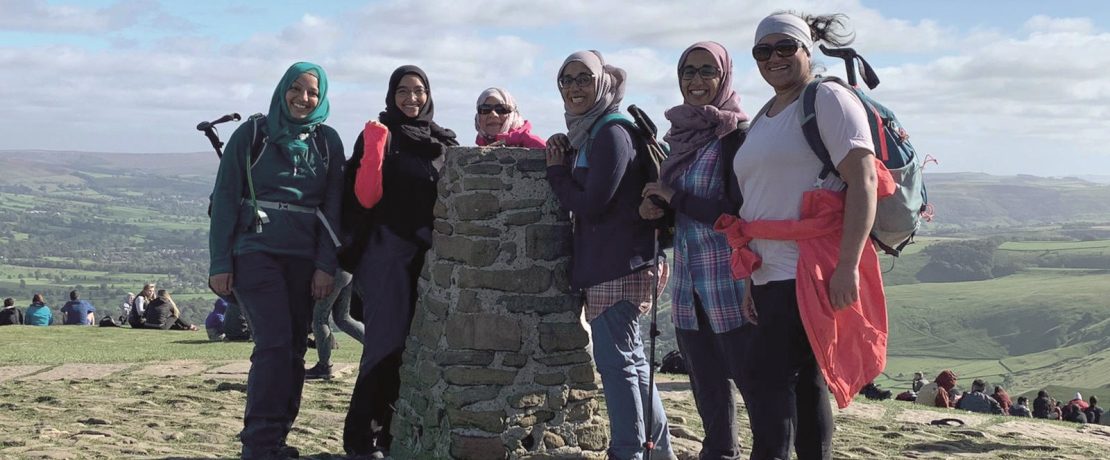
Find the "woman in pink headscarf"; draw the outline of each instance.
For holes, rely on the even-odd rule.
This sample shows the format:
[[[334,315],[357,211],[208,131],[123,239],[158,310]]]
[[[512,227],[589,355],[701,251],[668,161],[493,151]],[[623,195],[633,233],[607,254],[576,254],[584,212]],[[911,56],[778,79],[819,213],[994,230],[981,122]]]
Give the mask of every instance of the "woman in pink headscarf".
[[[731,87],[732,61],[725,48],[716,42],[699,42],[687,48],[677,63],[677,81],[684,102],[665,113],[672,126],[664,138],[671,147],[671,154],[661,167],[661,180],[644,186],[640,217],[651,219],[662,217],[665,207],[674,213],[674,261],[672,277],[672,313],[678,345],[685,359],[697,408],[705,429],[700,459],[735,459],[740,455],[737,433],[736,402],[730,381],[739,383],[741,357],[745,351],[741,305],[744,298],[745,282],[732,279],[730,267],[731,250],[724,235],[714,231],[713,225],[721,215],[735,215],[740,208],[741,198],[738,184],[733,175],[732,163],[745,135],[748,117],[741,109],[739,96]]]
[[[518,147],[541,149],[546,147],[545,140],[531,133],[531,123],[523,118],[519,112],[514,98],[506,91],[500,88],[492,87],[483,91],[477,99],[475,126],[477,132],[476,145],[481,146],[491,145],[495,146]]]

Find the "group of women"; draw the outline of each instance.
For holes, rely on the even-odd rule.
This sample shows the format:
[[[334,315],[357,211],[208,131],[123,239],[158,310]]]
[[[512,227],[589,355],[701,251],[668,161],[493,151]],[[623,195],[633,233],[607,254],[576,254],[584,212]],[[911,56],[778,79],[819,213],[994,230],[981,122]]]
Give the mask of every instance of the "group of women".
[[[776,95],[755,120],[748,119],[732,86],[732,60],[726,48],[714,42],[696,42],[681,55],[676,72],[683,103],[667,111],[671,151],[657,182],[648,181],[636,152],[643,141],[606,115],[619,112],[628,75],[594,51],[573,52],[558,70],[555,83],[564,103],[567,131],[544,140],[532,134],[510,94],[494,87],[478,96],[475,118],[476,144],[546,148],[548,181],[561,206],[574,214],[572,287],[585,291],[584,314],[591,327],[594,359],[602,380],[610,422],[609,458],[639,459],[649,445],[655,458],[673,458],[664,410],[650,381],[637,319],[650,305],[652,294],[672,277],[674,322],[706,433],[701,458],[739,458],[734,382],[744,397],[753,435],[752,459],[789,458],[793,448],[801,459],[829,458],[833,424],[827,386],[798,311],[810,307],[794,293],[801,250],[791,232],[734,240],[713,227],[722,216],[738,216],[741,225],[803,220],[803,203],[816,189],[838,195],[837,260],[828,268],[826,304],[838,312],[858,310],[861,261],[876,256],[866,243],[876,204],[876,171],[870,133],[861,103],[840,85],[822,84],[816,102],[822,136],[843,182],[813,185],[823,166],[807,145],[798,122],[798,95],[814,77],[812,55],[816,41],[844,45],[843,16],[806,17],[780,12],[761,21],[751,53],[761,74]],[[416,284],[431,239],[436,189],[448,147],[458,145],[455,133],[435,123],[431,82],[418,66],[401,66],[391,74],[383,112],[365,124],[346,163],[338,133],[323,123],[329,114],[327,74],[317,65],[299,62],[288,69],[275,90],[265,122],[261,154],[251,157],[251,127],[240,127],[229,140],[213,193],[210,284],[218,295],[236,294],[252,326],[255,340],[241,441],[243,458],[286,458],[298,455],[285,441],[298,412],[304,376],[305,335],[314,302],[332,293],[336,273],[345,269],[363,300],[364,349],[344,431],[344,449],[355,457],[381,458],[390,447],[391,406],[399,393],[401,356],[415,308]],[[654,251],[659,228],[674,226],[673,268]]]

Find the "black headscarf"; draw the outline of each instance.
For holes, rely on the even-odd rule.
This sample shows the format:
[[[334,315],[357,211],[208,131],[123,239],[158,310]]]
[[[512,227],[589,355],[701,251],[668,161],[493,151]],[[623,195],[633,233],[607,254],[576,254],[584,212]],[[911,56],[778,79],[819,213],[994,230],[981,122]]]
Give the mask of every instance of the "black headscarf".
[[[428,160],[439,158],[446,151],[446,147],[459,145],[454,132],[440,126],[433,121],[434,113],[434,103],[428,78],[421,68],[411,65],[405,65],[396,69],[390,77],[388,90],[385,99],[387,109],[379,114],[379,120],[389,128],[394,148],[402,152],[414,154]],[[416,118],[405,115],[396,104],[395,94],[401,79],[408,74],[416,75],[421,79],[428,94],[428,98]]]

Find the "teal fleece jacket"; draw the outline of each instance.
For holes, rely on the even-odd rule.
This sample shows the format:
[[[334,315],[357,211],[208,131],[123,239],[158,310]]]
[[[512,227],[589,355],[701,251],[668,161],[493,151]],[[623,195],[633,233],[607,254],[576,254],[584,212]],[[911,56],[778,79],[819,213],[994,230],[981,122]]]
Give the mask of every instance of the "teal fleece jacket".
[[[210,228],[210,275],[233,272],[233,256],[256,252],[299,257],[314,260],[316,267],[326,273],[334,273],[337,266],[337,247],[319,218],[313,214],[276,209],[262,208],[270,222],[263,224],[261,233],[256,232],[245,168],[252,139],[253,123],[244,123],[238,127],[229,140],[220,164],[213,192]],[[309,151],[306,160],[297,161],[275,145],[266,144],[251,169],[256,199],[320,209],[338,237],[344,161],[342,142],[336,131],[322,123],[309,136],[322,136],[323,140],[308,138]],[[265,123],[259,123],[260,129],[265,133]],[[325,167],[324,156],[330,157]]]

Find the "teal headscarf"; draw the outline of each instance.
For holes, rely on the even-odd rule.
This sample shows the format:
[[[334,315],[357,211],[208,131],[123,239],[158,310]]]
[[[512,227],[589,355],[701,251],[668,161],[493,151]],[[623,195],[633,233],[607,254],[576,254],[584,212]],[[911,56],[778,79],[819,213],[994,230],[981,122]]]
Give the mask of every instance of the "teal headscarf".
[[[330,111],[330,104],[327,98],[328,83],[326,74],[323,68],[315,64],[307,62],[297,62],[288,68],[274,92],[266,121],[267,128],[268,142],[277,146],[284,152],[290,154],[294,161],[305,161],[308,150],[308,144],[299,135],[309,133],[326,120]],[[300,76],[308,71],[318,77],[319,103],[311,113],[304,119],[296,119],[291,116],[285,97],[286,92]]]

